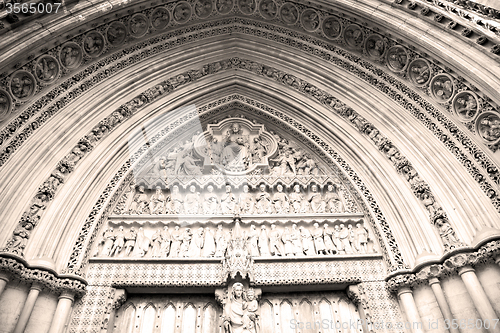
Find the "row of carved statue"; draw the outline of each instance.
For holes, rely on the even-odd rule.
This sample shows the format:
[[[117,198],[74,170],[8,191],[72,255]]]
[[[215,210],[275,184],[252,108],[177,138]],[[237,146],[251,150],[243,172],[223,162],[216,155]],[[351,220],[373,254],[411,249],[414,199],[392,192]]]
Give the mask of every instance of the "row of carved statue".
[[[294,185],[289,194],[282,185],[278,184],[273,195],[268,193],[266,184],[261,184],[257,192],[251,192],[248,185],[243,185],[243,191],[238,197],[233,193],[231,185],[226,185],[225,192],[220,197],[215,193],[213,185],[208,185],[202,196],[195,185],[191,185],[187,194],[181,194],[177,185],[173,186],[170,195],[165,195],[160,187],[156,187],[156,193],[148,197],[143,186],[139,186],[138,190],[128,208],[128,214],[240,214],[275,214],[298,213],[345,213],[345,208],[341,192],[335,185],[329,184],[324,195],[320,192],[315,184],[311,185],[309,193],[304,194],[298,184]]]
[[[150,238],[146,236],[142,227],[137,230],[132,226],[127,232],[121,225],[116,233],[111,226],[105,230],[97,248],[94,256],[105,257],[121,257],[182,258],[196,258],[225,257],[228,245],[233,239],[232,230],[226,231],[219,224],[215,233],[208,227],[199,227],[195,230],[188,227],[181,230],[179,226],[175,226],[174,230],[170,231],[168,226],[154,232]],[[324,224],[323,228],[317,222],[311,227],[298,226],[294,224],[290,227],[278,228],[272,223],[269,233],[265,224],[260,226],[260,232],[255,225],[251,225],[248,231],[243,231],[243,237],[248,253],[253,257],[286,256],[304,256],[365,253],[369,252],[368,243],[370,239],[368,231],[361,223],[352,223],[336,225],[331,229],[328,224]]]

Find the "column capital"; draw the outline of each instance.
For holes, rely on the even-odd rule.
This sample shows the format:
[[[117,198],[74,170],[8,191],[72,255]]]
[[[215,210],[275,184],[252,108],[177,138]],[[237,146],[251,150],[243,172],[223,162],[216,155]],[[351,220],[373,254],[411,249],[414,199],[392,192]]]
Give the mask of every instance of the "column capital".
[[[73,291],[63,290],[59,297],[59,300],[64,299],[68,299],[72,301],[74,301],[75,293]]]
[[[432,285],[438,283],[439,285],[440,281],[437,277],[430,277],[428,280],[429,285],[432,286]]]
[[[38,290],[39,292],[43,289],[43,285],[37,282],[33,282],[30,289],[33,290]]]
[[[466,265],[464,266],[459,268],[458,270],[458,274],[461,276],[466,273],[471,272],[475,272],[475,270],[472,266],[468,265]]]
[[[402,295],[403,294],[409,293],[412,294],[412,290],[411,288],[407,286],[404,286],[399,289],[398,289],[397,293],[398,297]]]
[[[2,280],[6,282],[7,284],[10,280],[10,276],[7,272],[1,271],[0,272],[0,280]]]

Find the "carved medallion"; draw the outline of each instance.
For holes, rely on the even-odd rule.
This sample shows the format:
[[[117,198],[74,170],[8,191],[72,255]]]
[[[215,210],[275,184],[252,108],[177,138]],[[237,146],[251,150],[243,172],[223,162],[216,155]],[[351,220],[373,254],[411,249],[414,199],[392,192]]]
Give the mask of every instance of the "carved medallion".
[[[175,7],[173,11],[173,16],[176,22],[180,24],[186,23],[190,18],[192,13],[192,11],[191,7],[189,3],[185,1],[180,1]]]
[[[93,58],[97,57],[103,52],[104,48],[104,38],[99,32],[95,31],[91,31],[84,36],[83,43],[83,48],[85,53],[89,56]]]
[[[207,131],[198,137],[194,142],[195,149],[199,155],[203,156],[205,166],[215,165],[218,167],[231,174],[239,174],[252,170],[259,165],[264,166],[268,165],[268,158],[274,154],[278,146],[272,135],[265,131],[263,125],[256,125],[245,119],[237,118],[229,118],[217,124],[207,125]]]
[[[151,17],[151,24],[154,29],[159,30],[165,29],[168,25],[170,21],[170,15],[167,9],[163,7],[158,7],[152,12]]]
[[[35,68],[35,72],[36,76],[41,83],[47,84],[52,82],[58,77],[60,70],[59,64],[56,58],[48,55],[44,55],[37,60]]]
[[[374,35],[376,34],[368,36],[368,37],[365,42],[365,50],[368,55],[372,58],[374,59],[378,59],[382,58],[387,50],[387,48],[386,44],[384,40],[380,35]]]
[[[59,53],[59,58],[61,63],[64,68],[69,69],[73,69],[77,68],[81,64],[83,57],[82,49],[79,45],[73,42],[69,42],[64,44],[61,49]]]
[[[305,30],[310,32],[314,31],[319,27],[320,23],[320,19],[319,15],[315,10],[311,9],[307,9],[305,10],[304,10],[301,16],[301,23]]]
[[[35,77],[30,73],[26,71],[21,70],[14,73],[11,78],[9,86],[11,92],[13,96],[20,100],[26,100],[30,98],[35,92]]]
[[[262,16],[266,19],[271,19],[275,18],[278,10],[278,8],[276,4],[273,0],[264,0],[260,2],[259,7],[259,11]]]
[[[336,39],[341,35],[342,31],[342,26],[340,22],[336,17],[330,16],[323,21],[322,28],[323,32],[328,39]]]
[[[0,90],[0,119],[4,118],[6,116],[11,112],[12,108],[12,100],[10,96],[6,91],[2,90]]]
[[[283,21],[287,24],[292,25],[296,23],[298,21],[299,17],[299,12],[297,8],[294,4],[287,2],[280,8],[280,16]]]
[[[453,98],[452,105],[453,110],[459,119],[463,122],[468,122],[474,120],[478,114],[479,108],[479,102],[478,98],[476,94],[470,91],[464,91],[459,93]]]
[[[445,103],[451,100],[453,96],[455,89],[452,77],[447,74],[440,74],[433,77],[430,84],[431,92],[432,96],[440,103]]]
[[[431,77],[432,73],[432,69],[428,61],[421,58],[419,58],[412,61],[408,67],[408,75],[413,84],[420,87],[426,85],[429,81]]]
[[[248,15],[253,14],[257,6],[255,0],[238,0],[238,4],[240,9],[244,14]]]
[[[130,35],[136,38],[139,38],[143,36],[147,33],[149,25],[149,23],[148,19],[144,14],[138,13],[139,14],[134,14],[131,18],[128,25],[129,29]]]
[[[397,45],[399,46],[394,46],[390,48],[387,52],[386,57],[388,67],[393,71],[398,72],[404,71],[408,63],[408,55],[405,48],[401,46]]]
[[[110,45],[115,47],[120,45],[123,44],[126,38],[127,34],[127,29],[125,25],[123,23],[115,21],[110,24],[107,29],[105,34],[107,41]]]
[[[351,25],[347,26],[344,32],[344,38],[347,44],[352,47],[356,48],[360,48],[363,44],[365,36],[365,35],[362,29],[357,25],[352,24],[354,25]]]
[[[224,14],[225,14],[229,13],[232,9],[234,5],[234,1],[232,0],[216,0],[216,6],[219,13]]]
[[[213,8],[213,2],[210,0],[200,0],[196,2],[195,7],[195,11],[196,15],[200,18],[205,18],[209,16],[212,12]]]
[[[480,114],[476,121],[475,127],[477,132],[483,141],[487,144],[494,144],[500,142],[500,118],[498,113],[494,112],[487,112]]]

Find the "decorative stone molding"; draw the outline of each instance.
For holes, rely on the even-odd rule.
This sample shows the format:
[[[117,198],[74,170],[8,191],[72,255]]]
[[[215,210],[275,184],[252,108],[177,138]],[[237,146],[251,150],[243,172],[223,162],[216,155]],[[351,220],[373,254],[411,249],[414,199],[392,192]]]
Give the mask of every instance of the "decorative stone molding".
[[[82,297],[85,293],[87,284],[81,277],[72,277],[59,275],[54,272],[29,267],[26,262],[22,259],[11,256],[11,257],[0,256],[0,271],[8,273],[10,277],[18,279],[26,283],[37,284],[42,286],[50,290],[55,293],[62,293],[67,292],[78,297]]]
[[[97,235],[97,230],[99,230],[116,203],[124,188],[128,188],[132,176],[129,172],[126,179],[121,183],[120,187],[115,193],[112,201],[108,203],[95,228],[90,240],[85,240],[86,235],[88,235],[90,228],[94,226],[95,217],[102,208],[102,203],[106,202],[109,191],[114,188],[115,184],[119,183],[121,177],[140,156],[149,150],[150,146],[161,148],[161,146],[154,146],[155,142],[160,139],[167,143],[169,139],[176,137],[184,131],[180,128],[169,134],[166,138],[162,138],[163,134],[159,134],[151,138],[149,143],[138,150],[133,156],[120,170],[121,170],[113,179],[113,185],[110,184],[107,188],[107,193],[103,194],[94,208],[95,212],[91,213],[85,224],[75,248],[68,264],[67,272],[75,272],[77,263],[80,262],[80,267],[76,270],[80,272],[88,259],[90,251],[90,246],[84,247],[84,244],[92,244]],[[389,226],[380,211],[366,187],[362,186],[364,195],[376,213],[377,218],[384,232],[384,238],[378,232],[378,228],[374,226],[373,229],[381,243],[380,244],[385,244],[385,238],[387,238],[391,247],[391,254],[387,253],[384,245],[381,248],[390,267],[393,267],[392,258],[398,263],[393,269],[404,268],[403,260]],[[295,135],[302,136],[304,132],[311,134],[297,122],[296,122],[277,111],[248,99],[236,96],[228,99],[241,99],[255,104],[255,107],[259,107],[265,110],[265,111],[246,106],[245,104],[237,104],[241,108],[247,108],[250,113],[255,112],[259,115],[266,116],[269,121],[273,121],[281,127],[286,126],[280,119],[281,118],[286,119],[291,126],[289,131]],[[350,176],[356,175],[337,153],[323,144],[324,148],[328,148],[328,153],[343,167]],[[208,119],[211,115],[219,114],[223,111],[218,108],[211,110],[209,108],[201,107],[199,116],[201,120]],[[359,197],[355,199],[362,208],[366,216],[371,216],[364,206]],[[337,171],[338,166],[334,163],[330,163],[330,167]],[[143,158],[136,166],[140,168],[141,164],[148,160]],[[328,156],[322,151],[318,149],[318,153],[326,158]],[[355,194],[358,191],[351,187],[348,192]],[[268,113],[275,114],[278,118],[269,118]],[[350,181],[341,179],[342,183],[350,185]],[[83,247],[85,253],[83,258],[79,258]],[[225,111],[233,106],[230,104],[223,107]],[[355,182],[361,184],[359,178],[355,176]],[[317,149],[309,143],[306,144],[311,148]],[[173,126],[169,130],[176,128],[180,123]],[[339,176],[343,173],[335,171]],[[168,133],[167,127],[164,131],[164,133]],[[188,120],[191,116],[183,117]],[[218,101],[213,107],[220,104]],[[319,142],[319,137],[314,139]]]
[[[404,273],[388,278],[387,283],[387,287],[389,291],[394,292],[403,287],[414,287],[423,282],[427,283],[432,279],[444,277],[451,274],[461,274],[463,269],[473,268],[477,265],[487,263],[493,263],[495,259],[500,253],[500,240],[495,240],[486,243],[480,247],[473,253],[474,249],[469,247],[460,249],[459,253],[451,254],[445,254],[437,263],[431,263],[420,268],[415,272],[407,271]]]

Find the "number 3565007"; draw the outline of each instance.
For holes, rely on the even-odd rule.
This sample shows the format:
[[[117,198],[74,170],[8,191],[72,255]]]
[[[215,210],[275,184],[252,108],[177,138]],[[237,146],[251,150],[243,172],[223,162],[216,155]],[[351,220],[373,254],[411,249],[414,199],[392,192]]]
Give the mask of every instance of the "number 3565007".
[[[26,14],[31,13],[29,14],[44,13],[57,13],[62,3],[37,3],[39,4],[33,3],[6,3],[6,9],[7,13],[16,13],[14,14],[22,13]]]

